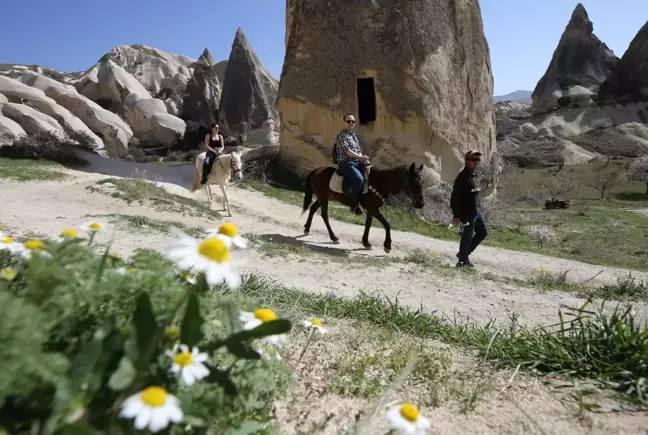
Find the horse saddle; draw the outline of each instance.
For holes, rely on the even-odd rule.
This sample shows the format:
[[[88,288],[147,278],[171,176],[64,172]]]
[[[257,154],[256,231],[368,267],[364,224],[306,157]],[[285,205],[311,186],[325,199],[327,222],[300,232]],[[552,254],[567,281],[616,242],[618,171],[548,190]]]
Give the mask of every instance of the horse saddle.
[[[333,192],[342,194],[349,195],[350,189],[348,185],[348,181],[341,172],[337,169],[331,177],[329,185],[329,189]],[[368,191],[368,183],[370,170],[371,166],[363,166],[364,170],[364,174],[363,186],[360,194],[366,194]]]

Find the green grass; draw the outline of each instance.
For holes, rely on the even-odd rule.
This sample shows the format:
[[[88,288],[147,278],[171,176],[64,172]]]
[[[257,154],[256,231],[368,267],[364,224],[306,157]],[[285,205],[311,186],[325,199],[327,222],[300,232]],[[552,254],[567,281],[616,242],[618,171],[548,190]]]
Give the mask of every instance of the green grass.
[[[155,209],[163,211],[169,211],[184,214],[216,218],[221,218],[220,214],[210,208],[210,204],[170,193],[163,188],[151,182],[138,179],[126,179],[106,178],[96,183],[101,186],[109,183],[115,186],[115,190],[112,194],[113,197],[119,198],[129,203],[151,204]],[[87,186],[90,191],[102,191],[92,186]]]
[[[66,179],[67,175],[60,170],[64,168],[59,164],[44,160],[17,159],[0,157],[0,178],[4,178],[22,182],[27,181],[54,181]]]
[[[135,231],[148,231],[168,233],[174,227],[181,230],[187,234],[194,237],[199,237],[204,235],[204,230],[199,227],[190,227],[179,221],[170,221],[158,219],[137,215],[113,214],[109,214],[107,215],[87,215],[87,217],[100,218],[108,219],[112,222],[121,224],[128,229]]]
[[[568,176],[581,183],[581,197],[587,201],[587,206],[582,210],[576,206],[566,210],[543,210],[543,181],[552,174],[555,169],[530,169],[506,175],[501,182],[499,195],[507,201],[506,226],[496,227],[489,225],[489,235],[483,245],[518,251],[530,251],[561,258],[567,258],[591,264],[626,268],[648,271],[648,234],[645,230],[648,219],[640,214],[622,209],[648,208],[648,196],[644,195],[645,186],[638,183],[620,185],[610,190],[610,200],[597,198],[596,191],[585,185],[591,171],[600,170],[590,164],[582,167],[564,168],[561,175]],[[447,223],[443,224],[423,222],[415,213],[398,206],[385,205],[383,210],[393,229],[411,232],[442,240],[459,241],[456,229],[447,227]],[[255,181],[247,181],[248,186],[267,195],[300,207],[303,201],[303,191],[287,189],[277,185]],[[550,226],[556,233],[556,239],[539,250],[525,231],[525,227],[538,224]],[[329,208],[329,217],[343,222],[364,225],[364,219],[351,214],[346,206],[332,202]],[[613,162],[602,171],[620,170],[624,167],[623,163]],[[318,212],[312,225],[323,224]],[[523,204],[524,199],[535,199],[535,204]],[[381,224],[374,219],[373,227],[382,228]],[[306,215],[301,217],[305,224]]]
[[[479,350],[483,359],[497,366],[518,367],[532,372],[600,380],[605,386],[640,399],[648,393],[648,386],[642,381],[648,374],[648,331],[635,318],[631,307],[623,308],[618,307],[611,312],[603,311],[603,305],[596,307],[584,306],[572,313],[560,312],[555,326],[531,328],[519,325],[512,316],[511,324],[497,324],[493,321],[483,325],[471,322],[459,322],[454,319],[424,312],[422,308],[417,310],[401,305],[398,300],[363,293],[353,298],[341,298],[332,294],[318,295],[278,285],[251,274],[245,278],[242,292],[280,311],[290,311],[295,309],[315,315],[341,319],[351,319],[422,338],[438,340],[448,344]]]

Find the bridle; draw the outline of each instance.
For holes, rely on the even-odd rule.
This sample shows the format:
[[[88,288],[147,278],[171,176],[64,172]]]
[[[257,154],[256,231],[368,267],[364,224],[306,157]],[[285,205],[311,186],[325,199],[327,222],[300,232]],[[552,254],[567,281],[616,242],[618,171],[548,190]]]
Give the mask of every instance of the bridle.
[[[413,192],[412,193],[409,186],[411,181],[411,176],[410,171],[406,169],[404,176],[404,190],[407,195],[412,201],[413,205],[415,203],[416,199]]]
[[[222,164],[222,162],[220,158],[218,159],[219,163],[219,164],[225,173],[231,178],[232,174],[235,174],[242,171],[241,167],[237,168],[234,167],[234,158],[233,158],[230,153],[231,158],[230,159],[230,171],[232,172],[228,172]]]

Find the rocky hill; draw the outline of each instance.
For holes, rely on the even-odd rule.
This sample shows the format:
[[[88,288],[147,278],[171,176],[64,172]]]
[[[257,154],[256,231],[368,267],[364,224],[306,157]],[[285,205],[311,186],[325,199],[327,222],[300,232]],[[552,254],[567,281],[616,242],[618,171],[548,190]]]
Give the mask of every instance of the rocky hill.
[[[73,142],[86,145],[105,155],[121,158],[127,157],[134,138],[143,147],[173,147],[185,142],[184,147],[196,148],[198,140],[194,133],[214,122],[224,122],[230,118],[249,123],[253,129],[266,121],[274,122],[277,81],[264,69],[249,42],[245,39],[245,50],[247,57],[254,60],[255,68],[234,68],[240,83],[263,83],[244,91],[249,104],[254,105],[262,101],[267,110],[263,113],[233,104],[221,111],[221,99],[228,61],[217,62],[206,47],[197,60],[183,55],[167,53],[152,47],[137,44],[116,46],[85,71],[70,73],[36,65],[0,64],[0,146],[10,144],[19,137],[46,133],[68,138]],[[244,89],[231,78],[230,98],[233,102]],[[237,125],[231,131],[224,126],[225,135],[237,136]]]
[[[518,90],[508,94],[493,96],[493,102],[496,103],[501,102],[512,101],[525,104],[531,104],[532,98],[531,99],[532,91],[522,90]]]
[[[594,26],[581,3],[574,10],[545,73],[534,90],[531,105],[512,101],[495,102],[497,126],[498,151],[506,157],[521,164],[545,165],[563,161],[568,164],[579,164],[601,156],[613,156],[636,157],[648,153],[648,48],[648,23],[640,30],[620,60],[593,32]]]

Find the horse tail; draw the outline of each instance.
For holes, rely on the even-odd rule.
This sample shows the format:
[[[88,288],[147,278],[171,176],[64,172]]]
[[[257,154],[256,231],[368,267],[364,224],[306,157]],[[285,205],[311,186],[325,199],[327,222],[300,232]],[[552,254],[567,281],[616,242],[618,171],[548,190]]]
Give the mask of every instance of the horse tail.
[[[313,196],[313,190],[311,182],[311,177],[315,171],[316,170],[312,170],[309,174],[306,179],[305,195],[304,196],[302,214],[308,209],[311,204]]]

